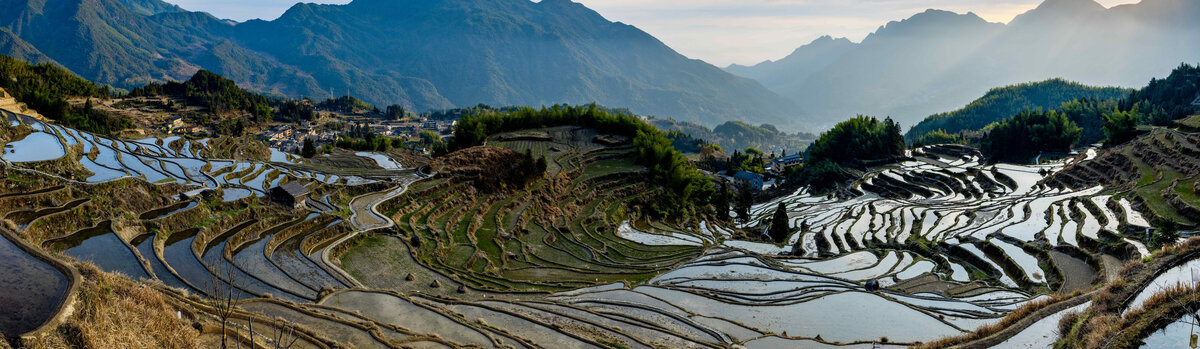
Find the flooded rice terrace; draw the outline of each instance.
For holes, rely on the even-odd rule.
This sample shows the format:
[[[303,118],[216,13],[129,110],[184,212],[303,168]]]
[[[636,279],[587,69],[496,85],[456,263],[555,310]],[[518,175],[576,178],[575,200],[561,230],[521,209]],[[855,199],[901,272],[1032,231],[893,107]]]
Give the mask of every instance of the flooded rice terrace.
[[[15,163],[55,160],[66,156],[65,147],[80,145],[84,156],[78,159],[79,164],[95,174],[83,180],[92,183],[104,182],[126,177],[138,177],[153,183],[175,182],[196,185],[211,189],[225,189],[223,196],[228,202],[251,195],[264,196],[270,188],[286,181],[300,181],[309,187],[314,183],[338,183],[359,184],[372,182],[356,176],[343,177],[296,169],[298,157],[270,147],[269,162],[239,161],[212,159],[205,156],[209,150],[208,139],[190,140],[177,136],[126,141],[112,139],[56,125],[45,123],[26,116],[4,113],[12,125],[26,124],[35,131],[21,139],[7,144],[0,158]],[[372,153],[359,153],[363,157],[378,162],[383,169],[403,169],[400,163],[384,155]]]
[[[64,274],[48,263],[32,256],[9,240],[6,236],[0,236],[0,312],[6,316],[0,316],[0,333],[9,334],[20,334],[34,330],[50,319],[64,300],[68,286],[68,279]]]
[[[827,342],[909,342],[928,341],[993,323],[1023,304],[1047,296],[1037,295],[1053,288],[1048,283],[1080,278],[1076,284],[1090,284],[1097,272],[1085,262],[1057,251],[1088,247],[1107,232],[1116,232],[1119,226],[1146,227],[1148,222],[1123,199],[1114,198],[1099,187],[1076,190],[1054,189],[1038,183],[1075,159],[1043,165],[981,164],[976,154],[942,154],[917,149],[916,160],[868,172],[854,187],[859,194],[849,199],[810,195],[805,190],[752,207],[754,220],[744,225],[747,230],[761,229],[782,201],[793,227],[808,227],[805,231],[792,234],[784,246],[722,239],[730,234],[705,227],[693,238],[621,226],[620,236],[650,245],[692,245],[719,240],[726,248],[711,249],[707,255],[631,290],[589,290],[560,297],[563,301],[588,305],[637,304],[664,312],[676,312],[679,317],[744,326],[758,333],[773,333],[789,337],[819,338]],[[916,243],[943,244],[952,254],[930,256],[904,250]],[[747,342],[750,347],[790,347],[798,344],[768,337]],[[1040,335],[1019,340],[1021,345],[1048,346],[1055,337]],[[1023,245],[1044,241],[1054,256],[1052,261]],[[885,289],[880,293],[867,292],[865,284],[872,279]],[[1147,249],[1136,241],[1125,240],[1140,255]],[[1030,331],[1053,329],[1057,322],[1050,321]],[[1067,272],[1045,270],[1063,267]]]
[[[1039,185],[1040,181],[1074,159],[1043,165],[980,164],[977,154],[928,147],[914,150],[911,161],[868,171],[843,198],[813,195],[804,190],[752,207],[753,219],[740,228],[755,232],[782,202],[793,227],[804,228],[779,244],[734,240],[731,229],[702,221],[692,232],[670,232],[630,221],[618,226],[615,235],[644,245],[703,246],[704,254],[637,285],[617,283],[513,300],[513,295],[471,302],[362,290],[359,283],[328,260],[329,251],[350,237],[312,238],[348,225],[363,229],[391,225],[390,219],[373,212],[375,205],[404,191],[417,176],[395,190],[358,195],[349,218],[314,213],[285,222],[247,221],[215,234],[203,235],[198,227],[163,236],[153,231],[134,237],[120,237],[107,221],[43,245],[47,248],[137,279],[158,279],[170,286],[198,293],[229,284],[214,275],[219,269],[238,279],[239,298],[264,297],[314,306],[287,306],[260,300],[245,304],[245,308],[336,332],[344,342],[373,346],[380,340],[357,327],[331,320],[328,314],[389,324],[412,331],[435,333],[456,343],[491,347],[527,340],[549,347],[596,347],[569,332],[581,327],[623,338],[620,342],[691,347],[721,347],[738,344],[753,348],[785,348],[848,345],[905,345],[968,332],[999,321],[1004,315],[1065,285],[1090,285],[1097,272],[1090,262],[1077,259],[1072,251],[1089,249],[1117,229],[1149,225],[1125,198],[1112,196],[1100,187],[1071,190]],[[208,141],[172,138],[131,141],[114,140],[24,118],[12,118],[8,121],[29,125],[35,132],[6,146],[2,159],[13,163],[59,159],[74,145],[83,148],[79,163],[95,174],[83,181],[98,183],[129,176],[156,183],[178,182],[222,191],[224,201],[264,195],[271,187],[292,180],[306,185],[367,183],[369,179],[320,173],[297,168],[295,156],[271,149],[271,163],[207,159]],[[10,245],[0,245],[4,310],[20,308],[22,318],[42,316],[59,301],[66,279],[25,276],[62,274]],[[197,201],[183,200],[136,215],[140,220],[161,220],[196,208]],[[1031,334],[1010,345],[1045,346],[1056,321],[1048,318],[1027,329]],[[385,155],[359,153],[385,169],[405,168]],[[49,212],[10,213],[15,223],[26,223]],[[0,323],[0,332],[25,332],[12,318]],[[1145,246],[1126,240],[1134,254],[1147,254]],[[332,208],[328,198],[313,197],[313,206]],[[501,333],[470,323],[502,326]],[[941,245],[935,254],[918,246]],[[243,231],[255,231],[253,239],[243,240]],[[467,317],[468,324],[449,314]]]

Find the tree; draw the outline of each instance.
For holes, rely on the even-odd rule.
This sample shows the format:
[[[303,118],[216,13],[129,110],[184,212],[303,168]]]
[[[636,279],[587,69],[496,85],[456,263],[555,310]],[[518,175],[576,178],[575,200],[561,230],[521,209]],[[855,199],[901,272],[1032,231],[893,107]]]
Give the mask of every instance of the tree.
[[[1113,111],[1103,116],[1104,122],[1103,129],[1106,136],[1105,146],[1109,147],[1124,143],[1136,137],[1137,131],[1138,117],[1135,112]]]
[[[442,141],[441,137],[438,133],[428,130],[420,132],[419,136],[421,144],[425,146],[431,146]]]
[[[237,313],[237,301],[242,295],[242,290],[236,284],[236,273],[232,264],[217,264],[209,274],[209,287],[210,297],[207,301],[221,325],[221,349],[229,349],[229,327],[234,325],[232,319]]]
[[[714,202],[714,206],[718,218],[724,221],[728,221],[730,218],[729,214],[730,208],[730,195],[727,181],[721,181],[721,188]]]
[[[767,234],[777,243],[781,243],[785,241],[791,229],[789,224],[787,211],[784,203],[780,202],[778,205],[773,217]]]
[[[744,181],[739,184],[739,195],[736,209],[739,219],[744,223],[750,221],[750,209],[753,203],[753,198],[752,189],[749,183]]]
[[[386,119],[393,120],[399,120],[404,118],[407,113],[403,106],[397,105],[390,105],[385,108],[384,115]]]
[[[301,153],[301,156],[305,158],[311,158],[316,155],[317,151],[314,143],[311,138],[305,138],[304,141]]]
[[[820,192],[835,188],[837,184],[848,178],[840,166],[827,159],[823,159],[818,161],[807,163],[802,166],[793,167],[788,169],[785,179],[790,184],[809,187],[813,192]]]

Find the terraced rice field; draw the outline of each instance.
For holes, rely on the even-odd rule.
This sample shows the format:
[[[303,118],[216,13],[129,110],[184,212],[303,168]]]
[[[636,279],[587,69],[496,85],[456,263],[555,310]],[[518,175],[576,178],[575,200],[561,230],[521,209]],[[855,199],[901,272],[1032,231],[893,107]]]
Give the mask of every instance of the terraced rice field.
[[[316,171],[285,156],[274,163],[212,159],[228,149],[211,149],[208,141],[171,138],[121,142],[19,117],[11,128],[53,134],[65,155],[34,161],[4,160],[5,185],[0,186],[0,215],[10,222],[16,236],[67,258],[90,261],[105,270],[148,281],[182,307],[203,308],[189,293],[215,298],[230,288],[241,302],[238,314],[286,319],[297,324],[304,347],[381,347],[588,348],[727,347],[774,348],[870,345],[900,346],[965,333],[996,322],[1016,308],[1064,288],[1076,289],[1094,284],[1106,260],[1139,258],[1146,249],[1128,229],[1149,224],[1143,204],[1098,186],[1070,188],[1047,179],[1086,156],[1038,166],[979,164],[977,154],[957,148],[929,147],[913,151],[913,161],[868,171],[846,198],[815,196],[803,191],[752,207],[757,220],[738,227],[699,218],[674,225],[643,217],[628,204],[656,194],[639,178],[641,168],[629,161],[632,147],[593,144],[594,131],[566,127],[544,130],[552,140],[488,142],[548,158],[548,175],[520,190],[498,194],[481,193],[465,181],[404,171],[368,178]],[[755,231],[781,201],[798,231],[784,245],[733,239]],[[294,180],[314,191],[303,210],[272,204],[263,196],[268,187]],[[222,194],[180,199],[178,194],[200,188],[219,189]],[[869,281],[877,281],[883,289],[867,291]]]

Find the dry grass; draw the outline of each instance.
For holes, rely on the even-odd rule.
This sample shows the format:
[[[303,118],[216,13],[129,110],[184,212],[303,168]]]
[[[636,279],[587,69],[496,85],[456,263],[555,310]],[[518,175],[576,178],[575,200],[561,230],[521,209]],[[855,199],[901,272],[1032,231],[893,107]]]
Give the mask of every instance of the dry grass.
[[[176,310],[167,304],[161,293],[146,285],[131,281],[124,277],[103,272],[91,264],[81,263],[76,265],[80,272],[82,279],[74,312],[65,323],[43,338],[24,344],[30,348],[200,348],[199,331],[191,327],[188,320],[179,319]]]
[[[1066,344],[1075,344],[1079,347],[1094,348],[1119,348],[1136,346],[1142,337],[1178,319],[1187,312],[1187,307],[1193,307],[1200,302],[1195,295],[1196,288],[1186,285],[1175,285],[1155,294],[1146,301],[1143,307],[1130,310],[1123,317],[1117,312],[1094,313],[1076,328],[1068,330],[1064,336],[1070,340]],[[1080,317],[1076,317],[1070,324],[1060,323],[1060,329],[1074,327]]]
[[[1068,328],[1069,332],[1063,333],[1063,339],[1059,344],[1066,347],[1100,348],[1137,346],[1142,337],[1180,318],[1186,311],[1185,306],[1194,307],[1200,303],[1200,299],[1193,299],[1194,285],[1175,285],[1153,295],[1138,309],[1131,309],[1122,317],[1126,305],[1122,303],[1141,290],[1139,286],[1155,277],[1158,271],[1165,270],[1186,262],[1193,252],[1200,250],[1200,239],[1189,239],[1173,246],[1169,245],[1156,252],[1148,262],[1134,261],[1126,264],[1120,272],[1120,278],[1106,285],[1097,292],[1093,299],[1093,305],[1080,317],[1068,323],[1066,317],[1059,326],[1060,330]]]
[[[915,347],[918,348],[943,348],[966,343],[988,337],[1023,320],[1035,312],[1053,304],[1078,296],[1083,292],[1077,291],[1070,294],[1054,294],[1049,298],[1028,303],[1015,310],[1000,321],[996,323],[982,326],[972,332],[960,336],[943,338],[933,342],[923,343]]]

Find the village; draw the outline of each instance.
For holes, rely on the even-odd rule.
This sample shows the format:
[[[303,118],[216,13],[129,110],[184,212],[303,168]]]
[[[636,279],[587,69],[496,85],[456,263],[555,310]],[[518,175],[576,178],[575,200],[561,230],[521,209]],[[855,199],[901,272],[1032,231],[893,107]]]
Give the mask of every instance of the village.
[[[383,120],[376,118],[357,116],[347,116],[334,113],[327,113],[321,118],[323,122],[314,121],[299,124],[289,123],[274,123],[268,128],[260,132],[259,136],[270,146],[285,152],[298,153],[303,145],[305,139],[312,139],[317,147],[335,143],[342,134],[345,125],[359,125],[368,127],[374,134],[395,139],[403,139],[410,149],[425,153],[429,152],[427,141],[422,141],[422,134],[432,133],[444,137],[452,135],[456,121],[431,120],[426,116],[418,116],[411,120]]]

